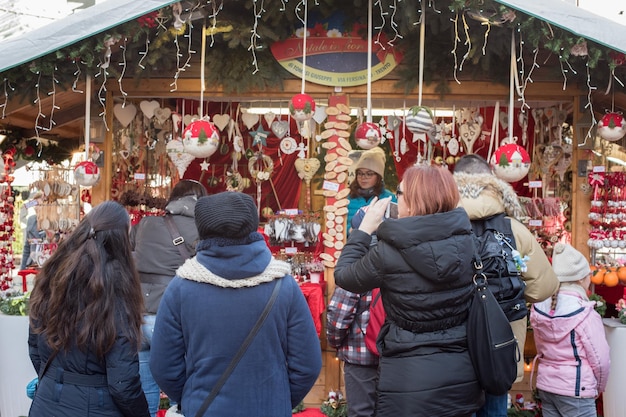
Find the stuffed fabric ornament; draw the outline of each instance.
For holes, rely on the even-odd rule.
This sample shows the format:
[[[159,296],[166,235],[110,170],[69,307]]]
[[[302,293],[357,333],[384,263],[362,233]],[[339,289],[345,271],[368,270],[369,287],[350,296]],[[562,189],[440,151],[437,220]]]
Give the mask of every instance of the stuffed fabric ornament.
[[[297,121],[301,122],[309,120],[313,117],[315,110],[315,102],[312,97],[306,94],[295,94],[292,98],[289,104],[289,108],[291,116]]]
[[[88,161],[84,161],[77,164],[74,171],[74,179],[78,185],[86,187],[90,187],[96,184],[100,179],[101,174],[98,166],[94,162]]]
[[[420,133],[426,133],[431,132],[434,126],[434,116],[432,111],[430,108],[423,106],[412,106],[406,118],[406,126],[408,130],[415,134]]]
[[[355,138],[357,145],[361,148],[366,150],[371,149],[379,145],[381,141],[381,133],[380,129],[376,123],[369,122],[365,122],[358,126],[355,132]]]
[[[615,112],[609,112],[603,116],[603,118],[597,123],[597,133],[604,139],[612,142],[619,140],[626,135],[626,121],[621,113]]]
[[[508,182],[515,182],[520,180],[528,174],[531,163],[530,157],[527,151],[522,147],[514,143],[510,143],[497,148],[491,158],[490,162],[496,176],[501,179]]]
[[[213,123],[206,120],[197,120],[190,123],[185,129],[183,135],[183,143],[185,152],[198,158],[207,158],[217,151],[219,144],[219,132]]]

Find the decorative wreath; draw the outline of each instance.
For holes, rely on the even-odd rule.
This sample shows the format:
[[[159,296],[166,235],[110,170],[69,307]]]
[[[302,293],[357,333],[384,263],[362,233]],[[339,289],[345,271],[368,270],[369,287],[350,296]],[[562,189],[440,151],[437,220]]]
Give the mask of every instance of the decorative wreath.
[[[274,163],[270,157],[259,152],[258,152],[249,159],[248,165],[248,169],[251,175],[252,179],[258,182],[264,181],[269,179],[273,171]]]
[[[242,191],[245,187],[242,175],[237,171],[232,172],[228,170],[225,182],[227,191]]]

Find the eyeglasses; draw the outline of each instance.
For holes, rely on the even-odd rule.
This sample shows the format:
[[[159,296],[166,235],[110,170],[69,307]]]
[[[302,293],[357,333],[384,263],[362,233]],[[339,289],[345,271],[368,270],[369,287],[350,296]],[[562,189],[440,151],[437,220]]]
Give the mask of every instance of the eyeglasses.
[[[396,192],[396,196],[397,198],[403,195],[405,193],[399,188],[397,188]]]
[[[361,171],[357,171],[356,176],[359,177],[370,178],[376,175],[377,174],[373,171],[365,171],[367,172]]]

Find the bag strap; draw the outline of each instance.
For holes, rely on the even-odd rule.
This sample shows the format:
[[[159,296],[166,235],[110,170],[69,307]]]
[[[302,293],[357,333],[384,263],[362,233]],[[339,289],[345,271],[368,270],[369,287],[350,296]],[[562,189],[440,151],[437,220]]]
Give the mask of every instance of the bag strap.
[[[183,260],[190,259],[191,255],[185,245],[183,244],[185,241],[175,224],[171,215],[167,213],[164,217],[165,223],[167,227],[172,238],[173,245],[177,247]]]
[[[277,298],[282,281],[282,278],[276,281],[272,294],[256,323],[231,361],[228,367],[221,376],[209,394],[196,414],[196,417],[202,417],[209,406],[215,398],[226,381],[246,351],[269,314]]]

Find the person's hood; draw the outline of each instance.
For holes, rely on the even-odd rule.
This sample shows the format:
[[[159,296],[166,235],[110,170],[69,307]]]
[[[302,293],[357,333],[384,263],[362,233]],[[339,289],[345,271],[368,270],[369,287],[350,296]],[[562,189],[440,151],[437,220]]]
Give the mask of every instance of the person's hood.
[[[566,284],[562,284],[556,308],[553,312],[551,309],[552,303],[552,297],[542,302],[534,304],[533,308],[536,322],[541,324],[533,327],[533,331],[544,340],[555,343],[571,337],[571,331],[577,327],[581,322],[588,319],[591,314],[596,314],[594,308],[595,302],[589,301],[581,287],[575,284],[570,285]]]
[[[465,208],[471,220],[486,218],[496,214],[504,212],[507,216],[518,219],[522,216],[523,210],[521,206],[517,195],[511,185],[491,174],[480,174],[454,173],[454,177],[461,197],[461,201],[460,205]]]
[[[175,215],[182,215],[188,217],[194,217],[194,211],[197,200],[197,197],[193,195],[188,195],[172,201],[168,203],[165,210],[169,213]]]
[[[463,208],[457,208],[449,212],[439,213],[423,216],[414,216],[397,219],[388,219],[379,226],[377,233],[377,238],[396,248],[406,263],[420,275],[426,279],[436,282],[444,282],[457,279],[458,271],[469,267],[473,251],[469,246],[471,237],[471,224]]]

